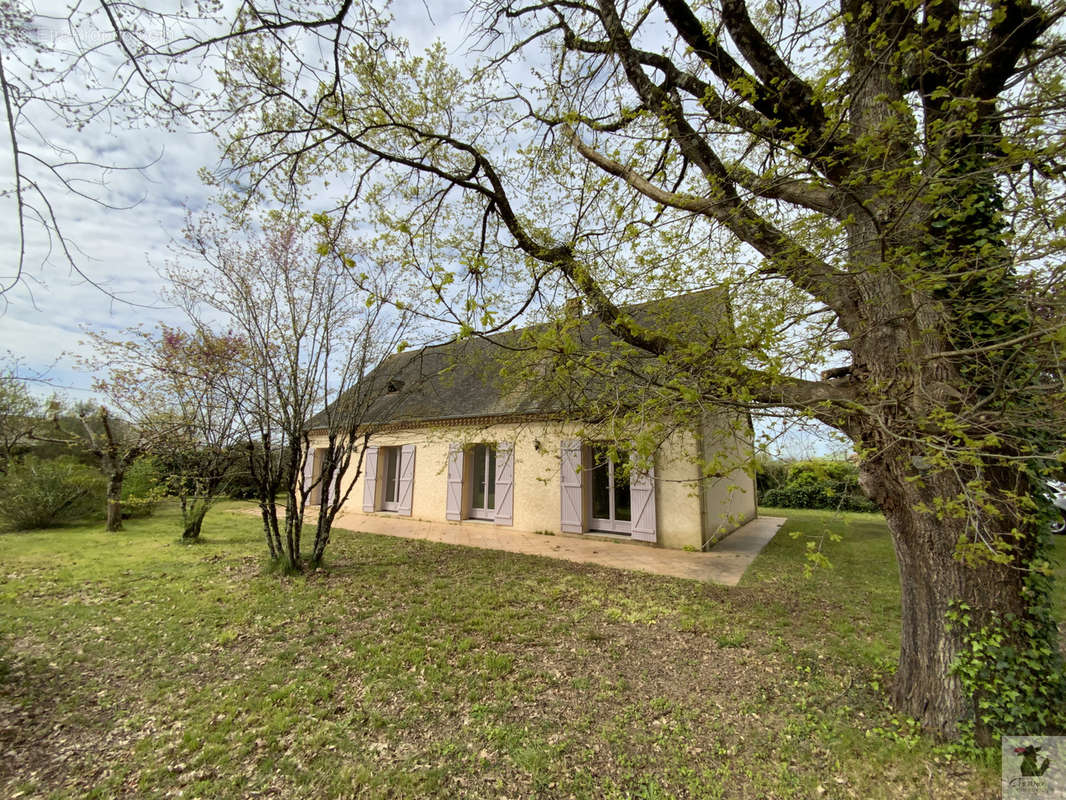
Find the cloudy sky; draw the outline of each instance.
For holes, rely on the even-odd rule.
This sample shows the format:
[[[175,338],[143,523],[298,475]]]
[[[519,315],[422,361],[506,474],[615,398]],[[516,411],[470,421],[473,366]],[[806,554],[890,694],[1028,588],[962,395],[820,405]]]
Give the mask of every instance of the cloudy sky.
[[[78,187],[102,200],[106,205],[75,196],[24,158],[23,167],[40,179],[80,269],[96,286],[71,269],[54,238],[50,242],[43,228],[30,219],[26,232],[27,259],[22,279],[0,297],[0,356],[9,363],[8,353],[21,361],[25,372],[45,372],[54,385],[73,399],[85,398],[92,379],[74,367],[83,328],[118,330],[138,324],[151,325],[159,321],[179,322],[180,317],[159,300],[160,283],[155,270],[174,255],[172,250],[188,213],[196,214],[211,202],[211,192],[201,183],[198,170],[217,166],[217,140],[188,128],[167,131],[149,122],[103,120],[77,130],[35,107],[20,129],[23,147],[45,152],[32,127],[37,127],[51,145],[65,149],[60,160],[75,159],[131,168],[103,173],[93,169],[72,173],[87,181]],[[460,3],[432,3],[432,16],[420,0],[407,0],[393,5],[398,30],[416,46],[425,46],[439,36],[454,50],[462,47],[464,27]],[[0,279],[6,285],[16,270],[20,238],[13,189],[13,160],[6,136],[0,157],[0,183],[5,189],[0,200]],[[46,47],[39,57],[45,60],[76,45],[62,23],[48,16],[60,16],[58,8],[33,20],[34,36]],[[13,78],[20,66],[6,46],[3,51],[5,71]],[[81,27],[82,42],[93,42],[92,34]]]
[[[176,318],[158,299],[159,282],[153,269],[168,257],[168,244],[179,235],[186,211],[201,209],[210,197],[197,176],[198,169],[215,161],[215,145],[211,138],[189,132],[129,131],[99,134],[115,147],[111,152],[115,163],[143,164],[155,161],[142,172],[127,172],[111,176],[111,184],[102,196],[113,205],[133,207],[110,208],[73,196],[57,187],[48,195],[79,267],[97,286],[74,272],[53,243],[51,248],[40,225],[27,226],[27,263],[22,280],[5,294],[0,326],[0,343],[33,370],[47,372],[57,385],[69,390],[75,400],[90,383],[89,377],[76,373],[71,356],[81,350],[78,343],[83,327],[116,328]],[[7,196],[0,223],[5,277],[14,271],[19,237],[13,200]],[[6,163],[5,183],[10,181],[10,162]],[[88,149],[99,153],[99,143],[94,141]]]

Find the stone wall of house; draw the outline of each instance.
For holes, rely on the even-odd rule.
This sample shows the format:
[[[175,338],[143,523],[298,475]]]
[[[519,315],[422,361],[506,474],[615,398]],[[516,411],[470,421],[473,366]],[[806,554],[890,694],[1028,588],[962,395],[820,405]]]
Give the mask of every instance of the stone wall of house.
[[[414,477],[410,520],[446,523],[449,445],[454,442],[466,447],[481,443],[513,442],[514,448],[513,524],[496,526],[503,537],[511,530],[561,532],[560,465],[561,441],[579,438],[579,425],[550,422],[524,422],[489,425],[458,425],[432,428],[422,427],[378,433],[372,437],[371,447],[414,445]],[[720,481],[701,481],[699,468],[692,456],[709,452],[706,440],[693,434],[674,434],[655,454],[657,543],[665,547],[698,549],[705,544],[709,531],[731,530],[754,515],[754,487],[741,470]],[[364,477],[358,478],[346,507],[355,514],[363,513]],[[324,444],[321,440],[311,436],[312,447]],[[740,484],[741,492],[729,490],[732,484]],[[730,440],[730,448],[743,446]],[[711,508],[716,503],[722,504],[722,508]],[[730,519],[740,521],[730,526]],[[480,521],[474,524],[494,525]]]
[[[708,477],[701,482],[701,506],[703,521],[703,546],[705,550],[741,525],[757,516],[756,497],[754,478],[748,471],[751,467],[753,433],[745,417],[709,414],[704,416],[699,437],[702,460],[705,468],[711,473],[722,477]]]

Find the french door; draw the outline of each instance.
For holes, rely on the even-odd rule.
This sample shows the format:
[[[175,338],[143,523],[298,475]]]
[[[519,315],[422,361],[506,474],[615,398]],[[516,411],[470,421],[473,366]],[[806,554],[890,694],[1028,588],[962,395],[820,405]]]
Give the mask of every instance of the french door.
[[[493,520],[495,516],[496,448],[490,445],[478,444],[473,447],[470,452],[471,502],[469,514],[469,518]]]
[[[400,511],[399,501],[400,485],[401,447],[381,447],[379,453],[379,462],[385,470],[380,479],[383,481],[381,509],[385,511]]]
[[[628,455],[622,452],[611,458],[608,447],[604,445],[593,444],[589,446],[590,473],[588,482],[590,497],[590,530],[600,531],[626,535],[630,535],[632,514],[630,480],[627,473]]]

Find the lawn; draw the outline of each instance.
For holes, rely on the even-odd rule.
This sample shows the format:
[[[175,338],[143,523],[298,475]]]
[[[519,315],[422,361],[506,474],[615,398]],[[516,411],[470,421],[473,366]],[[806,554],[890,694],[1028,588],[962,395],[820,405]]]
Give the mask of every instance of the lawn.
[[[898,592],[890,542],[878,516],[785,512],[791,519],[736,589],[504,553],[338,531],[329,549],[329,569],[306,579],[264,574],[263,543],[256,518],[220,508],[207,517],[204,544],[183,546],[173,511],[130,524],[118,535],[87,526],[4,536],[0,593],[0,797],[258,797],[865,798],[998,797],[998,771],[967,762],[924,739],[884,709],[882,688],[898,639]],[[833,565],[804,576],[807,543],[827,555]],[[843,533],[842,542],[824,535],[828,527]]]

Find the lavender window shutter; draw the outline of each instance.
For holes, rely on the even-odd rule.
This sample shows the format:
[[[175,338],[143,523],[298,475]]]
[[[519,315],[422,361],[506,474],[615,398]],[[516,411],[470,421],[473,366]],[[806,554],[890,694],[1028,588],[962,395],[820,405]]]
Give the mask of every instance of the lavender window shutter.
[[[640,471],[633,469],[631,473],[630,488],[632,511],[631,535],[633,539],[649,542],[657,542],[654,467],[649,467],[647,472]]]
[[[462,447],[459,443],[449,443],[447,471],[446,520],[457,521],[461,520],[463,485],[463,473],[464,455]]]
[[[377,494],[377,479],[378,447],[367,447],[364,456],[364,483],[363,512],[374,512]]]
[[[400,456],[400,468],[398,500],[398,515],[411,516],[412,512],[415,451],[415,445],[402,445]]]
[[[309,502],[309,498],[314,478],[314,465],[316,449],[310,446],[305,457],[305,462],[303,468],[303,493],[305,502]]]
[[[496,447],[495,504],[495,524],[509,526],[513,524],[514,449],[513,442],[499,442]]]
[[[344,485],[344,471],[342,471],[339,462],[335,466],[333,481],[330,490],[330,498],[340,498],[343,493],[342,488]]]
[[[578,440],[564,440],[561,444],[561,471],[560,475],[561,495],[561,531],[583,533],[583,501],[580,469],[581,465],[582,443]]]

